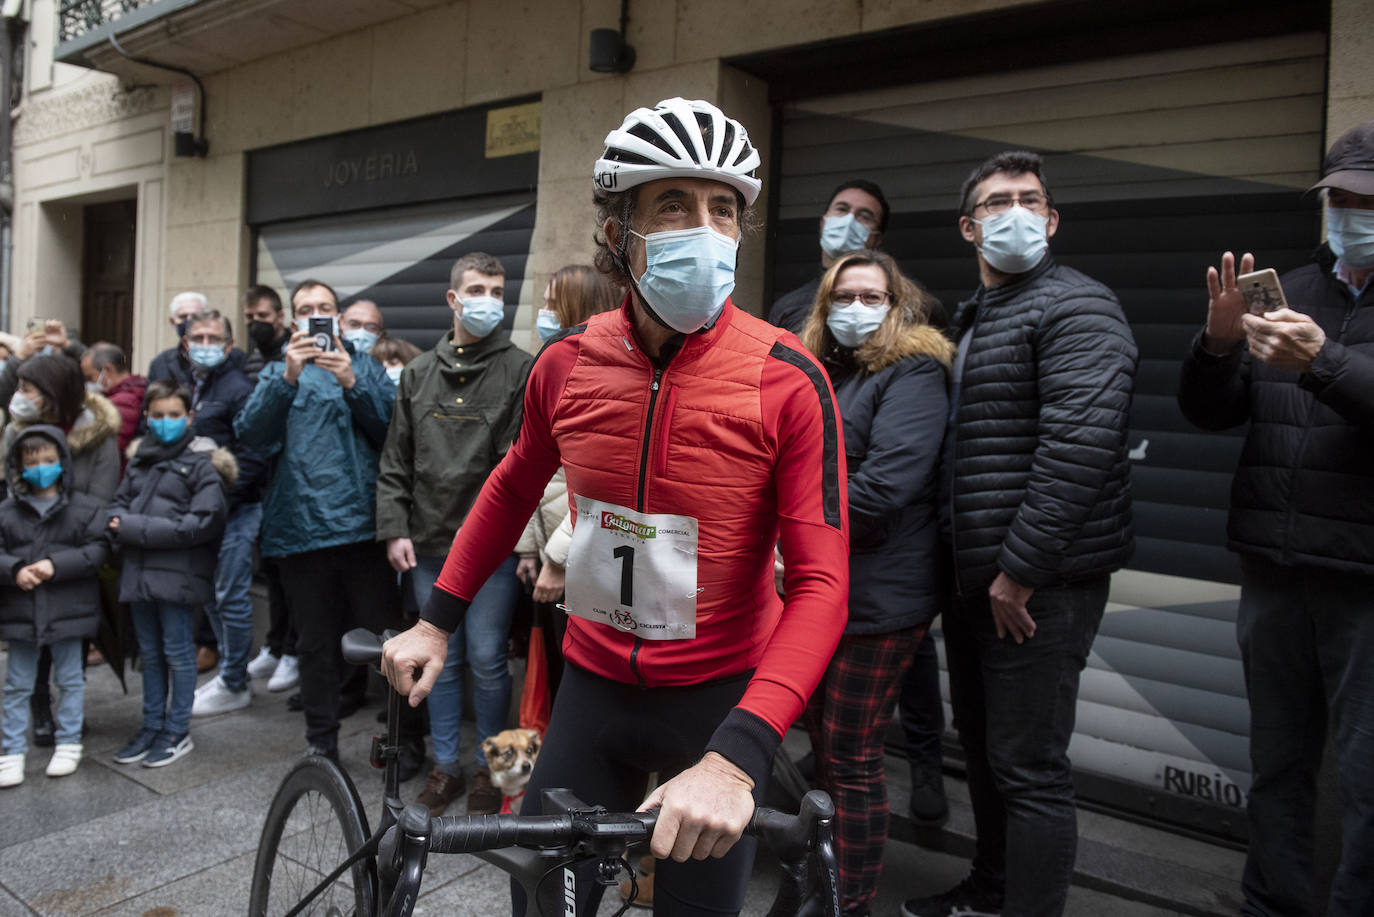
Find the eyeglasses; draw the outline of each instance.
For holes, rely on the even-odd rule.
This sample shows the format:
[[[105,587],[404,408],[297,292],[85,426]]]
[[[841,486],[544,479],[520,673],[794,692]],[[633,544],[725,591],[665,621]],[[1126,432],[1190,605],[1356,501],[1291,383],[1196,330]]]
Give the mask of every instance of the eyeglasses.
[[[867,290],[860,291],[835,289],[831,294],[830,299],[831,305],[846,306],[851,304],[857,300],[866,306],[875,307],[887,302],[891,297],[891,293],[887,291]]]
[[[378,323],[373,323],[369,322],[365,323],[353,321],[347,321],[343,323],[343,330],[350,331],[361,329],[373,334],[380,334],[382,330],[382,326]]]
[[[973,210],[984,208],[991,214],[999,214],[1008,210],[1015,204],[1019,204],[1027,210],[1038,211],[1047,206],[1048,201],[1046,196],[1037,192],[1030,192],[1019,196],[1014,196],[1007,194],[995,194],[974,205]]]

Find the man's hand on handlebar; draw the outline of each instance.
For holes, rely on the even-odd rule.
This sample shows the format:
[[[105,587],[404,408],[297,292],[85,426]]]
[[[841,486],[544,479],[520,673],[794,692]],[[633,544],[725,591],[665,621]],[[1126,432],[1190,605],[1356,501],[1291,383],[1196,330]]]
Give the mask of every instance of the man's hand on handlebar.
[[[410,707],[416,707],[431,691],[444,666],[447,654],[448,633],[424,620],[420,620],[413,627],[383,643],[381,670],[395,691],[408,697]],[[419,671],[418,680],[414,675]]]
[[[658,807],[660,812],[651,843],[651,850],[655,857],[684,862],[689,858],[701,860],[725,855],[738,840],[748,825],[755,808],[752,794],[753,782],[746,773],[727,759],[714,752],[708,752],[698,763],[655,789],[640,807],[639,812]]]

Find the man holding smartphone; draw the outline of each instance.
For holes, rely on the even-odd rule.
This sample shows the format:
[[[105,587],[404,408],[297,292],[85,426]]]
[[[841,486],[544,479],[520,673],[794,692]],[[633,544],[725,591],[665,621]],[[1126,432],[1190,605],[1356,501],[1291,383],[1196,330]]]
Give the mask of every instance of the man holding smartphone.
[[[346,669],[340,653],[340,636],[355,625],[379,629],[400,626],[399,595],[383,547],[375,542],[375,489],[379,455],[391,416],[395,392],[380,363],[355,351],[337,336],[337,296],[327,284],[308,279],[297,285],[290,300],[297,327],[280,360],[268,363],[260,372],[258,384],[233,423],[240,443],[278,461],[263,504],[262,556],[277,559],[284,589],[297,628],[300,687],[310,753],[338,759],[339,697]],[[309,327],[312,319],[329,324],[333,350],[320,350]],[[412,747],[419,734],[414,715],[403,725]]]
[[[1250,845],[1243,880],[1243,916],[1305,914],[1312,909],[1314,789],[1330,719],[1343,801],[1342,853],[1325,912],[1333,917],[1374,914],[1374,717],[1374,467],[1369,450],[1374,428],[1374,133],[1374,120],[1350,129],[1331,146],[1314,188],[1324,191],[1328,236],[1310,263],[1280,278],[1288,308],[1250,315],[1236,281],[1237,261],[1229,251],[1207,275],[1209,299],[1206,324],[1183,363],[1178,400],[1190,422],[1215,431],[1251,422],[1233,484],[1227,544],[1240,555],[1242,591],[1236,621],[1251,711],[1250,748],[1253,778],[1248,803]],[[1240,273],[1254,270],[1252,254],[1240,258]]]

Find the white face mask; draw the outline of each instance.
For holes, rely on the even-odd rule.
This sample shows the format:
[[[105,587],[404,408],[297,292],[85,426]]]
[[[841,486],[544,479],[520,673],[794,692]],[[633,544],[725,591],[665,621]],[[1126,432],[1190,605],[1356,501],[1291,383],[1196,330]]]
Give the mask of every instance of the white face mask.
[[[1047,229],[1048,218],[1017,204],[1005,211],[981,221],[975,220],[982,228],[983,240],[979,250],[988,264],[998,271],[1008,274],[1019,274],[1030,270],[1042,259],[1048,249]]]
[[[868,306],[856,301],[848,305],[832,304],[826,320],[827,326],[839,345],[848,348],[860,347],[880,326],[889,310],[890,305]]]
[[[478,338],[485,338],[497,328],[503,319],[505,313],[503,300],[488,296],[480,296],[461,299],[462,312],[458,320],[469,333]]]
[[[828,216],[823,218],[823,225],[820,242],[823,253],[832,259],[842,254],[863,249],[867,243],[870,233],[868,227],[858,221],[853,213],[847,213],[839,216]]]
[[[20,392],[15,392],[9,404],[9,414],[14,419],[26,422],[37,421],[41,416],[41,409],[40,404],[36,403]]]
[[[386,367],[386,374],[393,384],[398,384],[402,373],[403,367]]]

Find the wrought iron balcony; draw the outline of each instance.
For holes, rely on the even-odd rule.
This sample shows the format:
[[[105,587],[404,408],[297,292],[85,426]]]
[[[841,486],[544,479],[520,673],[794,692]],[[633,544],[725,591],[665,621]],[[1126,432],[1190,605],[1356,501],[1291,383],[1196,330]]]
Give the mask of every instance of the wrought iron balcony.
[[[66,42],[113,21],[136,9],[153,4],[157,0],[61,0],[59,11],[59,41]]]

